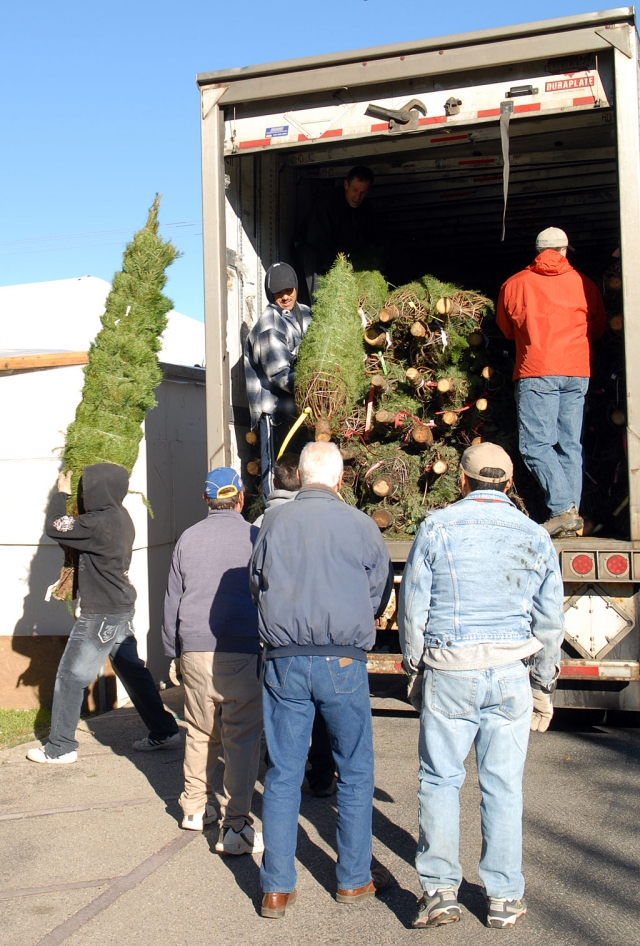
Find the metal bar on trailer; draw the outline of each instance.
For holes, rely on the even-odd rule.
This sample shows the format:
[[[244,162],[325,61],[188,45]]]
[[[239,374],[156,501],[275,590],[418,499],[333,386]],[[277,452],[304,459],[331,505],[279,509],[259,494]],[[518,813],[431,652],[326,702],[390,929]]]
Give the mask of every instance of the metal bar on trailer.
[[[239,105],[271,99],[293,97],[299,100],[302,96],[345,88],[353,90],[359,87],[390,83],[398,84],[426,76],[454,75],[489,66],[493,68],[518,63],[611,50],[610,44],[591,28],[508,40],[486,45],[455,47],[412,55],[329,66],[299,72],[274,74],[258,78],[234,78],[222,98],[223,105]]]
[[[640,539],[640,373],[637,369],[637,359],[640,348],[640,275],[637,270],[640,257],[640,161],[637,38],[636,30],[630,30],[630,38],[633,55],[631,59],[617,49],[614,50],[614,67],[616,98],[616,121],[618,141],[621,245],[623,249],[622,272],[623,311],[627,314],[625,321],[625,345],[627,400],[627,442],[629,473],[631,539]]]
[[[224,119],[218,102],[225,89],[203,89],[201,96],[201,110],[204,279],[205,323],[207,449],[209,469],[229,463],[229,445],[228,420],[230,408],[229,371],[226,340],[227,328],[227,286],[226,263],[224,149]]]
[[[309,57],[233,68],[198,74],[195,81],[202,86],[232,81],[247,77],[260,77],[273,74],[295,73],[317,67],[329,66],[351,62],[373,61],[380,58],[407,55],[432,49],[440,50],[452,46],[458,47],[490,42],[510,38],[571,30],[587,26],[594,28],[614,21],[631,20],[634,15],[634,7],[623,7],[601,11],[482,30],[469,33],[451,34],[443,37],[427,38],[409,42],[397,43]]]

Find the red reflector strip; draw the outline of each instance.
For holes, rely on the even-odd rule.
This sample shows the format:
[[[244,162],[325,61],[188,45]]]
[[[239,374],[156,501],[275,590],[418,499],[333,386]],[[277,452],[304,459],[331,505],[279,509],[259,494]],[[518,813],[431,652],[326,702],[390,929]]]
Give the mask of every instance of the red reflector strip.
[[[600,675],[598,666],[562,666],[560,670],[560,677],[563,678],[598,677]]]
[[[599,677],[599,668],[595,666],[576,667],[572,666],[562,666],[560,673],[560,677]]]
[[[298,142],[300,142],[310,140],[309,136],[299,133],[298,136]]]
[[[539,111],[541,108],[541,103],[530,103],[528,104],[519,105],[514,107],[514,113],[523,113],[535,111]],[[492,117],[500,115],[500,108],[494,109],[479,110],[477,113],[478,118]]]
[[[594,96],[586,96],[584,97],[578,97],[573,99],[573,106],[592,105],[596,102]]]
[[[269,146],[272,140],[271,138],[265,138],[263,139],[253,140],[239,143],[239,148],[253,148]]]
[[[329,129],[323,133],[320,137],[324,139],[327,138],[339,137],[343,135],[343,129]]]
[[[388,129],[388,123],[380,123],[371,125],[370,132],[387,131]]]
[[[497,159],[493,158],[477,158],[475,159],[470,159],[460,160],[456,163],[460,166],[469,165],[495,165]]]
[[[462,134],[460,135],[448,135],[444,137],[434,137],[430,139],[430,144],[439,143],[443,143],[447,142],[464,140],[464,141],[468,140],[468,134]]]
[[[433,124],[446,123],[447,119],[446,114],[441,116],[437,116],[425,117],[418,119],[418,126],[424,126]]]

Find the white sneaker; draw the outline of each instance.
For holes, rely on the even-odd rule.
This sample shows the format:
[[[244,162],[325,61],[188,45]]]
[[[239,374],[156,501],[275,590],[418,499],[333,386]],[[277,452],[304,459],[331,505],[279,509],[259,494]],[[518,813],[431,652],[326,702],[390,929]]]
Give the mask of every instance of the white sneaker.
[[[180,747],[181,741],[180,732],[168,736],[161,740],[156,740],[152,739],[148,736],[142,739],[135,741],[131,746],[138,751],[152,751],[166,749],[175,749]]]
[[[185,814],[182,821],[181,826],[184,829],[198,831],[202,831],[204,826],[217,821],[219,816],[216,806],[208,803],[204,811],[193,814]]]
[[[70,764],[77,762],[77,751],[72,751],[57,757],[49,757],[43,748],[39,747],[35,747],[28,750],[26,757],[31,761],[38,763],[61,764]]]
[[[246,824],[239,833],[230,827],[226,828],[221,828],[219,839],[215,846],[215,850],[221,854],[240,855],[247,853],[252,854],[264,852],[264,846],[262,834],[254,831],[252,827]]]

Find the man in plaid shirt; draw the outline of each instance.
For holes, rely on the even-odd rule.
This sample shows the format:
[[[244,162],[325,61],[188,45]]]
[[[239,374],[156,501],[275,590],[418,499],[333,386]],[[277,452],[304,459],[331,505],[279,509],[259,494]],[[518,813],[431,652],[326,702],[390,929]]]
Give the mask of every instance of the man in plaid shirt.
[[[265,502],[273,487],[272,470],[280,447],[296,416],[294,396],[294,365],[301,341],[307,331],[311,318],[310,308],[297,302],[298,281],[294,269],[287,264],[278,262],[269,267],[265,279],[265,290],[269,302],[260,318],[247,337],[244,350],[244,366],[252,429],[260,429],[262,491]]]

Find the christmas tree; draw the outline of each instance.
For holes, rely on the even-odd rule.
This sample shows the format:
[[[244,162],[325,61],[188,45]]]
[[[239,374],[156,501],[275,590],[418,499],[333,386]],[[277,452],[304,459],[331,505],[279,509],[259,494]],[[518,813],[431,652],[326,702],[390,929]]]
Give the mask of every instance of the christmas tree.
[[[160,199],[159,194],[150,208],[145,226],[136,233],[124,252],[122,269],[114,276],[101,321],[102,328],[90,346],[81,399],[74,419],[67,429],[64,452],[64,469],[73,471],[72,492],[68,504],[69,513],[78,513],[78,484],[85,465],[106,462],[123,465],[130,474],[136,461],[146,412],[156,405],[154,390],[162,378],[158,355],[172,302],[162,292],[166,282],[166,269],[179,255],[178,249],[158,235],[158,214]],[[74,562],[70,550],[65,550],[65,568],[54,596],[64,599],[70,598]]]

